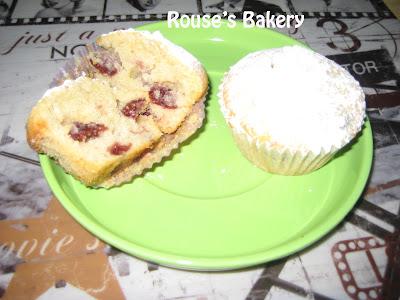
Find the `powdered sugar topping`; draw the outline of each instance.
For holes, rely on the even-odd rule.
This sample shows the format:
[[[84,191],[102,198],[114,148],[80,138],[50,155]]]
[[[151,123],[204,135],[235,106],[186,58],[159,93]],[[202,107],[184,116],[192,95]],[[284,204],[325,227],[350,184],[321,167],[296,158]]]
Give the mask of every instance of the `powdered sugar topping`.
[[[365,96],[358,82],[344,69],[334,62],[312,51],[299,46],[289,46],[256,52],[248,55],[235,64],[226,75],[222,84],[220,102],[222,110],[229,123],[237,130],[245,132],[253,138],[257,137],[265,143],[285,145],[291,149],[302,149],[316,153],[342,147],[352,139],[361,128],[365,117]]]

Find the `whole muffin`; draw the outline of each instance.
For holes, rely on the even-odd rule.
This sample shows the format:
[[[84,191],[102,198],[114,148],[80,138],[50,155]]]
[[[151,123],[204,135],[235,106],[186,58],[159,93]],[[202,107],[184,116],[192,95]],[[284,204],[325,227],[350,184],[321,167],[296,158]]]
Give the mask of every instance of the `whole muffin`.
[[[264,50],[249,54],[233,65],[225,75],[219,89],[219,102],[224,116],[232,131],[233,137],[244,156],[258,167],[270,173],[286,175],[299,175],[311,172],[325,165],[337,151],[354,139],[363,126],[365,115],[365,96],[358,82],[341,66],[319,54],[299,46],[288,46],[286,47]]]

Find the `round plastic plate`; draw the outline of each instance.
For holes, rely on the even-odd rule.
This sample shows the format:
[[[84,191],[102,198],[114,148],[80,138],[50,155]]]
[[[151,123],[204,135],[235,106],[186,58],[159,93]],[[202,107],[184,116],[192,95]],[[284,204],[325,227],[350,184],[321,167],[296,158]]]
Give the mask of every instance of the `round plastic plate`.
[[[367,122],[358,138],[324,167],[308,175],[289,177],[268,174],[255,167],[242,156],[235,144],[218,106],[217,91],[221,78],[228,68],[249,52],[300,43],[288,37],[267,29],[248,29],[239,25],[232,30],[225,26],[219,29],[170,29],[165,22],[142,26],[141,30],[160,31],[172,41],[188,50],[202,62],[210,77],[210,88],[206,108],[206,118],[204,126],[167,159],[130,183],[110,190],[88,188],[63,171],[54,161],[41,154],[40,161],[48,182],[55,195],[74,218],[90,231],[108,243],[126,252],[143,259],[178,268],[202,270],[218,270],[240,268],[265,262],[286,256],[305,247],[319,239],[340,222],[351,209],[360,195],[368,178],[372,160],[372,138],[370,126]],[[268,98],[268,81],[263,92]]]

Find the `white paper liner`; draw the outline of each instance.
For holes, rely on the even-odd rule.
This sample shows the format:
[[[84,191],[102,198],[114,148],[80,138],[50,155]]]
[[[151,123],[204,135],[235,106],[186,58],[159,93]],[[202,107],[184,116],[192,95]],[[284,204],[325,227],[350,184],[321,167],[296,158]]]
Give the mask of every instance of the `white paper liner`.
[[[311,151],[307,152],[301,151],[296,151],[286,148],[275,149],[249,140],[246,134],[232,130],[233,136],[238,147],[244,156],[251,162],[258,167],[270,173],[285,175],[300,175],[309,173],[322,167],[334,156],[337,150],[333,149],[329,152],[322,151],[317,154]]]

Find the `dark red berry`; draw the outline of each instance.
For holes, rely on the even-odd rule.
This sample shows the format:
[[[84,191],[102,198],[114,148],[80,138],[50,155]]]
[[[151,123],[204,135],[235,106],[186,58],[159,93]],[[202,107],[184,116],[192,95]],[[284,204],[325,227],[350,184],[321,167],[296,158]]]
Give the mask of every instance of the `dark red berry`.
[[[100,59],[94,59],[96,60],[90,59],[90,63],[101,73],[105,75],[111,76],[115,75],[118,71],[113,60],[109,58],[105,57],[104,57]]]
[[[176,98],[175,94],[172,90],[171,88],[161,85],[157,84],[150,88],[149,95],[150,99],[153,103],[169,109],[173,109],[177,108],[176,102]]]
[[[131,145],[130,143],[126,145],[121,144],[117,142],[116,142],[108,148],[108,151],[113,155],[120,155],[126,152],[130,149]]]
[[[105,125],[92,122],[88,123],[74,122],[69,132],[70,137],[74,140],[81,142],[86,142],[91,139],[96,138],[104,131],[108,128]]]
[[[125,105],[121,111],[126,116],[135,119],[140,115],[149,115],[149,112],[147,111],[146,102],[144,98],[138,98],[140,99],[133,100],[129,102]]]

